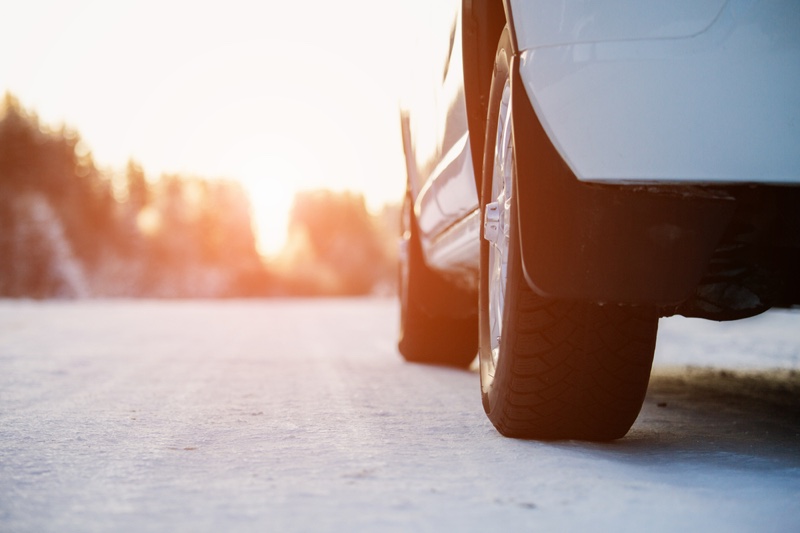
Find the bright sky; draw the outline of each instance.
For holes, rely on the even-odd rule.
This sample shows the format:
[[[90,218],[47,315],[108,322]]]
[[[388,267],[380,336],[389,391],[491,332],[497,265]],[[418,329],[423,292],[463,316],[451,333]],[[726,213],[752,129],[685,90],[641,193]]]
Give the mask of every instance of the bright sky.
[[[101,167],[121,170],[130,157],[140,162],[151,179],[167,171],[212,178],[221,177],[240,179],[251,193],[263,252],[276,252],[282,243],[290,203],[295,191],[319,187],[363,191],[371,207],[401,199],[405,174],[399,129],[398,98],[411,85],[416,66],[432,39],[447,39],[447,33],[430,37],[429,27],[448,27],[447,2],[428,0],[379,1],[371,0],[242,1],[203,2],[182,0],[23,0],[5,4],[3,29],[0,33],[0,92],[10,91],[49,125],[64,123],[80,132]]]

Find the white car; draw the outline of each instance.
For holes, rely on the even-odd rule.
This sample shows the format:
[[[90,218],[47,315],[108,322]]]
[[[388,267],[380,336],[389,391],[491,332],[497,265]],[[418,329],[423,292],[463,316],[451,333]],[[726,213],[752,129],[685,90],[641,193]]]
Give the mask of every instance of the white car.
[[[467,367],[479,355],[483,406],[493,424],[504,435],[521,438],[610,440],[624,436],[638,415],[648,384],[659,318],[675,314],[721,320],[746,318],[772,307],[800,305],[800,4],[796,0],[454,0],[452,26],[442,29],[444,48],[430,51],[439,68],[420,81],[421,95],[402,108],[401,119],[408,178],[401,246],[401,354],[409,361]]]

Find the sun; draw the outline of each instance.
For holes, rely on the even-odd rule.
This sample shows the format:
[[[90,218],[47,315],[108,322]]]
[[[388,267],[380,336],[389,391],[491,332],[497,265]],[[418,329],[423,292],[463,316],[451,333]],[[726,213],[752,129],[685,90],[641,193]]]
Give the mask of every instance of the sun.
[[[234,178],[241,183],[250,200],[252,218],[258,251],[263,256],[268,258],[279,255],[287,241],[290,211],[299,185],[306,183],[310,180],[294,157],[252,149],[240,155]]]
[[[278,256],[286,244],[288,233],[289,216],[295,192],[289,185],[278,180],[266,178],[256,173],[242,176],[239,180],[249,197],[252,211],[252,216],[257,248],[261,255],[268,258]]]
[[[153,178],[166,174],[240,181],[249,195],[259,251],[266,256],[276,255],[284,245],[292,202],[297,191],[323,189],[363,193],[371,208],[403,197],[405,172],[399,133],[398,100],[417,68],[417,51],[427,52],[425,32],[415,32],[411,43],[406,28],[429,23],[444,3],[412,0],[385,10],[375,10],[369,2],[256,3],[235,1],[225,9],[199,8],[186,0],[165,3],[77,0],[65,8],[55,0],[15,4],[16,25],[0,33],[0,49],[21,51],[0,55],[0,94],[8,89],[34,108],[44,123],[65,123],[80,132],[100,167],[121,169],[132,158]],[[368,8],[376,23],[364,26],[359,18],[348,15]],[[289,21],[303,20],[301,35]]]

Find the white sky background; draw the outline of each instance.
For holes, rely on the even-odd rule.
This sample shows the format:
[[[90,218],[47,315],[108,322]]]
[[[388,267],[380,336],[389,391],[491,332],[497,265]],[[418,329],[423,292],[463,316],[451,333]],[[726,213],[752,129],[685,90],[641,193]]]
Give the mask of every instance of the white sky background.
[[[415,80],[413,74],[433,42],[448,38],[450,1],[412,0],[385,2],[370,0],[247,1],[229,0],[223,2],[96,0],[2,0],[4,19],[0,33],[0,91],[12,91],[26,108],[36,111],[46,125],[66,124],[79,132],[101,167],[121,170],[130,157],[140,162],[151,179],[165,172],[240,179],[251,192],[263,248],[274,252],[281,245],[290,201],[297,190],[321,187],[362,191],[372,207],[402,198],[405,172],[399,131],[398,98]],[[445,28],[432,36],[431,27]]]

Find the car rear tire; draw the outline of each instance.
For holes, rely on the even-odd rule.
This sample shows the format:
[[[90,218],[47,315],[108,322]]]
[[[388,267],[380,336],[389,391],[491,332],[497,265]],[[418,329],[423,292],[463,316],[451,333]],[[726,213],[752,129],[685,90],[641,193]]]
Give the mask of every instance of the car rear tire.
[[[450,284],[425,264],[419,234],[410,199],[406,198],[403,209],[402,234],[399,275],[400,311],[400,330],[398,348],[402,356],[410,362],[466,368],[476,359],[478,343],[478,324],[476,298],[474,292],[462,290]]]
[[[639,413],[648,384],[656,338],[658,316],[654,308],[601,304],[585,301],[568,301],[544,297],[532,290],[524,277],[516,212],[519,199],[513,195],[516,177],[509,76],[510,40],[507,29],[500,40],[490,98],[488,131],[484,161],[484,184],[481,202],[485,223],[481,244],[480,329],[479,347],[483,404],[488,417],[500,433],[511,438],[609,440],[625,436]]]

